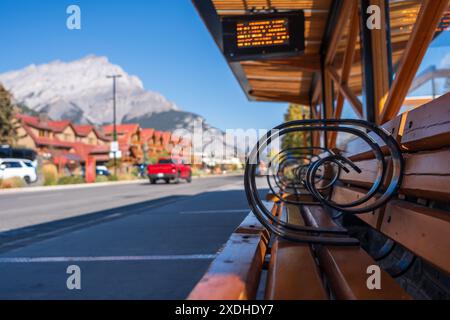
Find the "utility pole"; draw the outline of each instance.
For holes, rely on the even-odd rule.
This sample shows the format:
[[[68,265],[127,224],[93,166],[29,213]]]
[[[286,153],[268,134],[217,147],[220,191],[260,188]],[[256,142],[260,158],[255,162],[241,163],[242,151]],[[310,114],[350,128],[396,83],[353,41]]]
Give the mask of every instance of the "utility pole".
[[[113,138],[114,144],[117,144],[117,130],[116,109],[116,83],[117,79],[123,77],[120,75],[115,74],[117,75],[111,75],[106,77],[113,80]],[[117,176],[117,151],[115,150],[113,151],[114,161],[114,175]]]

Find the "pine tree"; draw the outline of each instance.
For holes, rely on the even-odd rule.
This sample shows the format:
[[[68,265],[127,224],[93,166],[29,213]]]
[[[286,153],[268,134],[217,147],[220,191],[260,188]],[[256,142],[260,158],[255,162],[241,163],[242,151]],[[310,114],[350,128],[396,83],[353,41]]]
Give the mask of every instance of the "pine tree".
[[[310,145],[309,136],[309,132],[297,132],[291,133],[285,135],[283,139],[283,149],[303,147],[306,147]],[[287,113],[286,113],[284,118],[285,122],[308,119],[309,117],[309,107],[293,104],[291,104],[288,109]]]
[[[0,145],[14,145],[17,139],[17,135],[18,123],[14,116],[16,111],[16,108],[12,100],[12,96],[10,92],[4,88],[2,84],[0,84]]]

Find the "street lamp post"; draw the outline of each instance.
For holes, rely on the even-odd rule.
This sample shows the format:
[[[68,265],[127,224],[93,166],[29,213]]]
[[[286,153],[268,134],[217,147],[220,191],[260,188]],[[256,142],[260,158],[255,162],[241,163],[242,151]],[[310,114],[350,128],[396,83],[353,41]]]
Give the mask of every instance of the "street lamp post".
[[[117,79],[123,77],[120,75],[111,75],[106,78],[113,79],[113,138],[114,144],[117,144],[117,130],[116,109],[116,81]],[[116,156],[117,151],[113,149],[114,165],[114,175],[117,176],[117,154]]]

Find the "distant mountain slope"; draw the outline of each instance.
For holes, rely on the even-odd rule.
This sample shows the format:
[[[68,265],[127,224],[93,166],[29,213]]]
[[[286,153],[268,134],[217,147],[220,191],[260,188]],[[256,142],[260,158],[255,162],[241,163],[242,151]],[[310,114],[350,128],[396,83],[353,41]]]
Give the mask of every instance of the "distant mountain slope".
[[[106,77],[115,73],[122,76],[117,83],[117,122],[132,123],[138,123],[144,128],[154,128],[161,131],[175,131],[182,128],[192,133],[195,125],[201,125],[205,133],[203,137],[203,151],[208,154],[222,154],[224,150],[232,148],[226,145],[223,140],[223,132],[211,126],[199,115],[181,110],[173,103],[160,94],[145,90],[140,79],[135,76],[128,75],[120,66],[110,63],[107,58],[90,55],[82,59],[70,62],[55,61],[47,64],[29,66],[23,69],[0,74],[0,82],[13,94],[14,98],[24,113],[36,115],[42,113],[47,114],[52,120],[59,120],[68,119],[75,123],[87,123],[97,125],[111,123],[113,118],[112,97],[112,80]]]
[[[135,76],[128,75],[122,68],[109,62],[107,58],[91,55],[82,59],[71,62],[56,61],[46,64],[29,66],[23,69],[0,74],[0,81],[13,95],[17,103],[24,105],[37,112],[47,113],[54,120],[67,119],[80,123],[90,123],[97,124],[110,123],[113,117],[112,104],[112,80],[105,77],[112,74],[119,74],[123,76],[117,81],[117,114],[119,123],[124,117],[135,118],[141,116],[148,116],[154,113],[179,110],[177,106],[158,93],[146,91],[140,79]]]
[[[165,111],[167,112],[154,113],[150,115],[145,115],[140,117],[132,118],[125,117],[123,121],[125,123],[138,123],[144,128],[153,128],[157,130],[164,131],[172,131],[178,129],[186,129],[190,131],[192,130],[195,121],[199,121],[203,122],[205,129],[213,128],[206,124],[205,119],[198,115],[190,112],[180,111]]]

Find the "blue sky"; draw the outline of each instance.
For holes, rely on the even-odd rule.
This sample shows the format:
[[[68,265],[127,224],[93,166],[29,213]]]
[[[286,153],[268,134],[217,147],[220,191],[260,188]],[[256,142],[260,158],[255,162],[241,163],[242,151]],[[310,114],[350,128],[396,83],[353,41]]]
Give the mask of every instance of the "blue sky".
[[[122,66],[127,73],[138,76],[143,82],[146,89],[162,93],[184,110],[197,113],[205,117],[210,123],[223,129],[230,128],[270,128],[282,122],[283,114],[287,108],[287,104],[257,103],[248,101],[202,22],[190,0],[84,0],[80,1],[52,0],[0,0],[0,30],[3,44],[7,43],[7,51],[3,45],[0,51],[0,73],[21,68],[33,63],[39,64],[57,60],[69,61],[81,58],[89,54],[107,56],[112,63]],[[66,7],[72,4],[80,5],[82,13],[82,31],[69,31],[66,27]]]
[[[127,73],[138,76],[143,82],[146,89],[162,93],[184,110],[197,113],[205,117],[210,123],[223,129],[232,128],[270,128],[282,122],[288,104],[260,103],[248,101],[202,22],[190,0],[0,0],[0,27],[3,44],[0,54],[0,73],[21,68],[33,63],[39,64],[57,60],[69,61],[79,59],[90,54],[108,57],[112,63],[120,65]],[[421,70],[432,64],[438,64],[450,50],[450,38],[448,30],[433,44],[422,64]],[[66,8],[72,4],[80,5],[82,12],[82,31],[69,31],[66,27]],[[345,116],[352,117],[352,112],[346,108]]]

